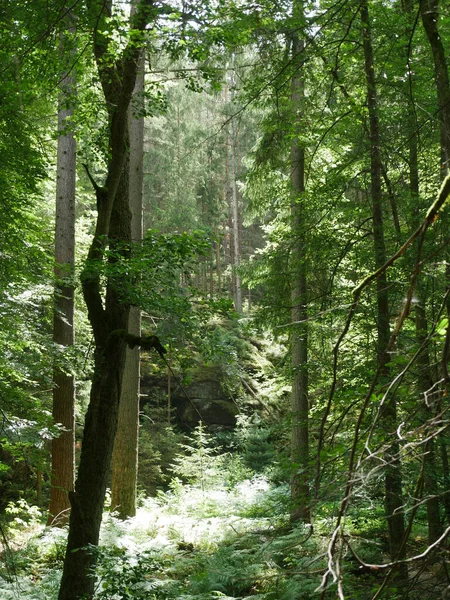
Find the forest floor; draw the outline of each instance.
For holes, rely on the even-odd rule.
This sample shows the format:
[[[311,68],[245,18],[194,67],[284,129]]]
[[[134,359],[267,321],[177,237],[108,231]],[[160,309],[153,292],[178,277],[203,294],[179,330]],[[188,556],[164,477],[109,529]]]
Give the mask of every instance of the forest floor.
[[[183,485],[179,479],[173,480],[170,489],[154,498],[141,498],[137,515],[123,522],[110,513],[105,513],[98,553],[98,563],[96,599],[111,600],[210,600],[221,598],[232,600],[258,599],[273,600],[294,600],[320,598],[319,588],[326,567],[328,542],[333,520],[330,505],[315,523],[313,536],[309,527],[289,527],[287,508],[288,488],[285,484],[275,486],[260,475],[228,486],[221,485]],[[65,548],[67,530],[45,527],[41,511],[22,502],[15,506],[12,522],[4,539],[0,575],[0,600],[56,600]],[[350,556],[343,556],[345,598],[363,600],[373,598],[384,577],[361,574]],[[440,598],[444,586],[426,568],[427,583],[416,584],[409,598]],[[377,561],[386,558],[382,546],[383,541],[365,533],[365,548]],[[380,597],[395,600],[405,597],[402,591],[391,587]],[[354,526],[353,542],[361,545],[361,531]],[[326,595],[326,599],[338,597],[336,585],[332,585]],[[375,514],[364,511],[360,515],[372,514],[375,523]],[[364,518],[356,525],[369,522]]]

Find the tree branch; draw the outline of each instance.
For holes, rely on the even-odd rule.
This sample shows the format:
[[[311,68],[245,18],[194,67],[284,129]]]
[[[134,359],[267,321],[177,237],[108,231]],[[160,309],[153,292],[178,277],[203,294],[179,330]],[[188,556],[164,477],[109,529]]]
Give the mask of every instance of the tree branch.
[[[133,349],[138,346],[142,349],[147,350],[155,349],[162,359],[167,352],[156,335],[144,336],[138,336],[130,333],[125,330],[118,329],[111,332],[110,337],[111,340],[118,339],[125,341],[129,348]]]

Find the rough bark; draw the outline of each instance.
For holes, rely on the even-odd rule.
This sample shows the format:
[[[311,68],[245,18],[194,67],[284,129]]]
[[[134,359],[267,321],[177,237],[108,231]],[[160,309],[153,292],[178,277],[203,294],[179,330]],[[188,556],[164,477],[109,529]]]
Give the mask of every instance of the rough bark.
[[[298,138],[302,125],[302,103],[304,92],[304,86],[301,74],[304,44],[297,34],[298,26],[292,37],[292,63],[294,67],[291,92],[291,108],[293,116],[293,126],[297,135],[293,137],[290,154],[291,190],[292,195],[291,206],[291,225],[293,239],[291,253],[291,317],[292,323],[291,346],[292,381],[291,404],[291,458],[292,464],[291,485],[291,522],[299,521],[310,522],[309,457],[309,434],[308,369],[308,346],[307,307],[308,299],[307,276],[307,246],[306,233],[307,227],[304,200],[301,196],[305,190],[305,148]],[[297,23],[303,23],[303,2],[294,2],[293,11]]]
[[[376,83],[374,67],[370,20],[367,0],[362,0],[360,9],[362,28],[369,121],[371,189],[374,253],[376,270],[386,263],[386,253],[383,214],[382,174],[382,165],[380,151],[381,144]],[[391,560],[399,560],[405,558],[405,546],[403,542],[405,531],[402,491],[402,477],[398,442],[395,436],[385,452],[385,509],[388,525]],[[386,352],[390,337],[389,312],[389,303],[386,276],[384,272],[378,276],[376,284],[377,302],[377,361],[381,369],[381,377],[386,383],[389,379],[388,358]],[[397,426],[397,408],[395,398],[391,396],[382,408],[381,415],[381,424],[387,440],[391,440]],[[394,570],[394,575],[400,579],[407,579],[407,567],[403,565]]]
[[[96,560],[93,549],[98,543],[103,507],[117,425],[119,404],[126,351],[125,339],[117,331],[126,331],[128,325],[129,307],[123,292],[124,282],[109,278],[106,284],[106,293],[103,299],[100,272],[105,246],[112,245],[116,252],[127,252],[127,246],[131,241],[131,216],[128,205],[128,182],[124,178],[127,153],[127,127],[128,107],[135,84],[141,44],[144,40],[144,31],[152,2],[141,0],[131,25],[135,31],[132,42],[124,50],[121,57],[113,64],[104,58],[108,43],[107,34],[107,20],[111,12],[111,4],[100,0],[93,0],[88,3],[94,34],[94,49],[100,79],[109,113],[109,162],[104,186],[100,186],[92,180],[96,191],[98,212],[95,232],[82,275],[82,287],[95,342],[94,371],[89,405],[87,410],[78,475],[74,491],[70,496],[72,506],[67,547],[58,600],[77,600],[93,597],[95,580],[93,572]],[[127,192],[121,194],[120,185]]]
[[[111,509],[118,513],[119,518],[124,519],[136,515],[136,504],[138,456],[139,401],[140,385],[140,351],[137,345],[134,349],[127,348],[119,408],[118,425],[114,446],[112,464]],[[134,99],[129,110],[129,136],[130,144],[128,193],[131,213],[131,236],[134,245],[142,241],[143,144],[144,138],[144,118],[135,112],[143,109],[142,105],[144,84],[144,53],[140,59],[139,71],[134,92]],[[128,332],[140,337],[141,325],[141,310],[133,305],[129,311]]]
[[[75,89],[75,73],[72,69],[61,80],[58,117],[57,168],[56,193],[55,245],[55,291],[53,325],[53,342],[63,349],[74,346],[74,296],[73,275],[75,259],[75,199],[76,177],[76,142],[70,127],[70,118],[73,114],[73,103],[72,99]],[[52,464],[49,515],[48,520],[49,525],[61,526],[68,522],[70,506],[69,492],[73,490],[75,471],[75,377],[56,364],[53,371],[53,420],[64,427],[63,433],[52,441]],[[73,36],[76,28],[70,26],[60,36],[60,53],[62,57],[67,50],[69,56],[73,56]]]

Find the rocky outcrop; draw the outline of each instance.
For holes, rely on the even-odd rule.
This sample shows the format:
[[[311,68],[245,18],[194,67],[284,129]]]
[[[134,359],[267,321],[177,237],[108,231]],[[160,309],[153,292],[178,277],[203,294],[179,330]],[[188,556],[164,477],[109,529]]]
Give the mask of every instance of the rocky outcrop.
[[[227,389],[222,371],[219,367],[211,367],[203,366],[189,371],[185,377],[183,383],[171,377],[171,404],[175,412],[175,420],[183,429],[192,429],[201,421],[212,430],[225,427],[227,428],[235,426],[238,409],[231,392]],[[141,382],[142,405],[160,403],[167,400],[168,378],[147,373],[144,366]]]

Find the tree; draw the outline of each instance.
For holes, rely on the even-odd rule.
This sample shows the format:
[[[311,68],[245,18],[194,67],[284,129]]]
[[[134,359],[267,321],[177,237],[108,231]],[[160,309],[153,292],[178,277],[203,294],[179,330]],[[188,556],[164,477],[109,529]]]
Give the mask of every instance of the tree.
[[[231,186],[230,203],[230,221],[232,225],[230,233],[231,246],[233,253],[231,263],[234,269],[233,278],[233,294],[236,311],[240,314],[242,313],[242,294],[241,277],[238,271],[241,260],[240,212],[239,209],[239,200],[237,184],[237,133],[234,119],[232,119],[231,130],[230,159],[230,182]]]
[[[74,287],[75,245],[75,197],[76,175],[76,143],[69,119],[73,116],[73,97],[75,90],[75,73],[73,64],[69,64],[60,84],[61,92],[59,97],[56,199],[55,254],[55,276],[56,280],[53,333],[53,342],[63,350],[74,346]],[[75,471],[75,384],[73,374],[68,372],[67,366],[57,363],[54,368],[53,401],[53,421],[65,428],[60,435],[52,440],[52,467],[49,515],[49,524],[60,525],[67,522],[70,505],[68,493],[73,490]],[[74,17],[69,15],[67,22],[67,30],[61,33],[60,46],[61,57],[71,63],[75,56],[74,40],[75,34]]]
[[[58,600],[72,600],[93,595],[95,580],[92,573],[95,557],[90,547],[97,545],[118,417],[119,404],[126,353],[126,342],[117,332],[128,330],[129,304],[121,293],[121,283],[108,278],[104,301],[102,297],[101,268],[107,247],[113,252],[108,261],[114,263],[114,252],[119,256],[126,256],[131,242],[131,215],[128,204],[128,181],[126,170],[128,130],[128,109],[136,80],[139,58],[145,37],[144,29],[152,17],[151,2],[144,0],[140,2],[130,22],[130,37],[124,49],[116,56],[111,56],[111,50],[108,23],[112,16],[112,2],[105,3],[97,0],[92,0],[87,5],[93,34],[95,59],[108,113],[109,157],[104,185],[99,185],[92,179],[96,194],[98,212],[95,232],[81,277],[84,296],[93,333],[95,346],[93,381],[85,423],[80,461],[74,492],[70,494],[71,510],[68,541]]]
[[[371,192],[375,269],[381,268],[387,261],[383,215],[382,168],[380,149],[381,145],[377,90],[374,65],[370,18],[367,0],[361,2],[361,18],[362,28],[369,123]],[[388,442],[385,457],[385,506],[388,525],[391,557],[393,561],[405,558],[405,531],[403,510],[401,466],[399,456],[399,444],[397,440]],[[389,306],[388,289],[386,273],[382,272],[376,279],[377,301],[377,373],[385,383],[389,378],[387,349],[390,341]],[[387,441],[397,426],[397,410],[395,396],[390,396],[381,408],[380,417]],[[398,568],[398,575],[407,579],[407,568]]]
[[[59,23],[60,2],[50,2],[45,18],[41,11],[35,12],[23,3],[3,5],[1,11],[0,56],[1,68],[0,93],[3,99],[0,110],[0,161],[2,165],[0,176],[0,204],[2,208],[2,222],[0,228],[0,287],[2,298],[0,352],[2,356],[0,373],[1,423],[0,430],[1,460],[0,469],[2,509],[11,501],[24,496],[30,501],[41,503],[42,477],[47,465],[46,440],[61,431],[51,427],[48,410],[51,406],[48,390],[51,385],[51,314],[49,293],[53,261],[53,240],[48,223],[54,209],[54,195],[48,203],[41,185],[47,176],[45,141],[48,136],[46,115],[53,112],[53,87],[57,53],[47,44],[41,44],[39,58],[34,49],[37,38],[45,38],[50,22]],[[47,71],[51,84],[39,74],[40,57],[48,60]],[[17,464],[26,474],[27,481],[16,480],[14,470]]]
[[[412,203],[412,213],[411,220],[414,231],[420,224],[420,205],[418,131],[416,126],[414,97],[412,92],[413,72],[411,63],[410,46],[414,30],[415,13],[412,0],[406,0],[403,5],[406,19],[405,26],[405,55],[408,67],[408,96],[406,120],[406,135],[409,153],[408,160],[408,168],[409,190]],[[417,346],[421,349],[418,359],[418,369],[417,386],[421,403],[433,386],[433,374],[428,339],[429,327],[427,315],[427,302],[426,285],[424,285],[423,277],[419,277],[416,286],[415,322]],[[428,542],[433,545],[442,533],[437,482],[435,440],[431,435],[427,442],[424,455],[424,489],[428,497],[426,502],[428,523]],[[425,410],[422,416],[425,421],[433,416],[432,411],[425,401]]]
[[[292,379],[291,406],[292,431],[291,452],[292,469],[291,482],[291,521],[310,522],[309,474],[310,470],[308,417],[309,413],[308,382],[308,333],[307,318],[308,294],[307,275],[308,271],[307,256],[308,241],[306,237],[307,225],[305,201],[305,149],[301,139],[304,123],[302,118],[304,87],[302,76],[302,68],[303,54],[305,46],[298,33],[304,26],[304,11],[303,2],[295,1],[293,5],[294,27],[291,42],[291,59],[293,66],[291,98],[291,110],[294,132],[292,137],[290,159],[290,177],[292,189],[291,214],[292,223],[291,274],[291,320],[292,324],[291,341]]]
[[[137,474],[140,376],[140,352],[137,345],[134,349],[127,348],[119,408],[118,425],[114,446],[112,465],[111,508],[123,519],[136,515]],[[142,51],[139,60],[139,69],[130,107],[128,124],[130,153],[129,160],[129,202],[131,213],[131,235],[133,245],[142,243],[142,203],[143,181],[143,150],[144,134],[143,99],[144,87],[145,55]],[[141,312],[139,306],[130,306],[127,332],[137,336],[141,335]]]
[[[420,12],[423,26],[432,52],[434,67],[434,75],[438,108],[440,143],[440,174],[442,181],[450,171],[450,82],[446,54],[439,26],[439,0],[420,0]],[[441,532],[439,509],[436,491],[437,486],[436,477],[436,460],[434,448],[434,438],[431,436],[427,446],[428,454],[425,460],[425,476],[427,488],[432,497],[427,501],[427,508],[430,526],[429,531],[429,543],[435,542]],[[446,443],[441,439],[441,452],[445,483],[449,484],[450,478]],[[444,233],[444,253],[446,260],[446,285],[450,285],[450,258],[446,233]],[[417,316],[418,326],[422,339],[426,333],[426,321],[420,307]],[[448,349],[444,349],[443,366],[444,385],[448,387],[447,364],[449,358]],[[425,369],[429,364],[429,358],[426,351],[421,358]],[[444,214],[442,221],[443,228],[445,232],[449,222],[448,214]],[[443,497],[448,519],[450,511],[448,498]],[[446,306],[448,319],[450,316],[450,300],[447,296]],[[439,400],[435,404],[439,412],[442,408]],[[450,323],[447,328],[447,340],[450,335]],[[422,385],[422,392],[427,391]],[[428,383],[433,383],[430,377]]]

